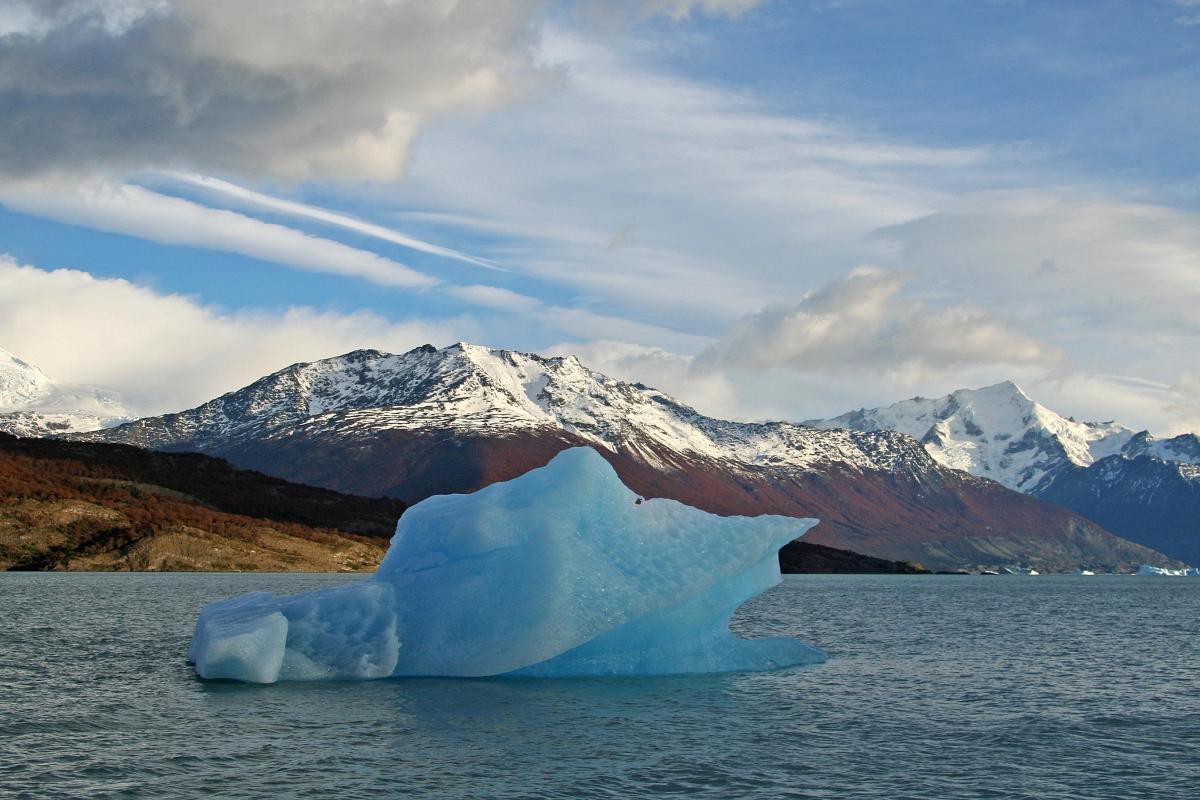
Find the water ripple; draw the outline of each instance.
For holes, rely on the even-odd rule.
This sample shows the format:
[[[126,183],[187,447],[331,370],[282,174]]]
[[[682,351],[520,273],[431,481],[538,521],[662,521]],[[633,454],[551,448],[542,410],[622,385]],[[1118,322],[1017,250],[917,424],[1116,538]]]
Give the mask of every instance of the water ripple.
[[[578,680],[426,680],[251,686],[199,682],[182,660],[197,609],[205,602],[253,588],[296,592],[347,580],[343,576],[183,575],[34,575],[0,574],[0,604],[7,620],[0,633],[0,795],[24,798],[249,797],[362,798],[628,798],[965,800],[969,798],[1085,800],[1196,800],[1200,795],[1200,642],[1193,632],[1200,615],[1200,581],[1117,578],[797,577],[743,609],[734,622],[744,635],[796,635],[827,648],[835,657],[823,666],[773,674]]]

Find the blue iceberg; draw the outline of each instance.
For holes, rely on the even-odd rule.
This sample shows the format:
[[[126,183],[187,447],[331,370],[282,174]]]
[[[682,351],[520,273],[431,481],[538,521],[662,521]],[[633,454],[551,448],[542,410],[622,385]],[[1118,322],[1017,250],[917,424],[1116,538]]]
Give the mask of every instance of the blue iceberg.
[[[187,657],[202,678],[268,683],[284,680],[365,679],[399,676],[556,676],[671,674],[775,669],[824,661],[823,652],[793,638],[740,639],[727,626],[738,605],[780,582],[778,549],[816,525],[816,520],[777,516],[721,517],[669,499],[642,500],[624,485],[604,458],[588,447],[560,452],[547,466],[467,495],[434,496],[406,510],[376,575],[357,584],[281,598],[261,591],[208,605],[201,611]]]

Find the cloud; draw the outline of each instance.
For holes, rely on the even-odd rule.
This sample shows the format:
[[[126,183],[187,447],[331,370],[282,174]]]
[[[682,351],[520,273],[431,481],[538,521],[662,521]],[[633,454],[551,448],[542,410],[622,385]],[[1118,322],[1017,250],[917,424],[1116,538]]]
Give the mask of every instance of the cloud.
[[[452,296],[478,306],[516,313],[523,313],[535,310],[541,305],[539,300],[504,288],[484,285],[467,285],[447,288],[446,292]]]
[[[642,17],[665,16],[676,21],[686,20],[698,13],[703,15],[737,17],[762,4],[762,0],[591,0],[582,4],[582,9],[586,15],[600,18],[609,22],[617,20]]]
[[[1175,416],[1178,424],[1172,429],[1171,433],[1195,432],[1200,434],[1200,374],[1193,372],[1183,372],[1171,389],[1174,399],[1167,408]]]
[[[276,224],[264,222],[232,211],[207,207],[184,199],[159,194],[137,186],[92,180],[74,184],[58,181],[14,183],[0,187],[0,202],[11,209],[68,223],[134,236],[166,244],[190,246],[236,253],[309,271],[361,278],[384,286],[411,287],[431,287],[439,281],[377,254]]]
[[[27,176],[50,169],[79,172],[99,168],[122,172],[154,167],[265,176],[289,180],[390,181],[402,176],[415,135],[430,121],[448,114],[490,110],[515,100],[554,78],[538,61],[539,30],[547,11],[561,4],[545,0],[465,0],[418,2],[387,0],[63,0],[11,0],[0,13],[0,174]],[[694,12],[735,15],[755,5],[757,0],[635,0],[607,12],[627,19],[661,15],[683,20]]]
[[[954,186],[987,172],[1000,157],[988,147],[929,147],[885,138],[841,121],[790,115],[756,97],[681,77],[653,62],[646,49],[609,47],[556,28],[543,34],[542,60],[559,71],[563,81],[525,104],[490,114],[485,127],[453,119],[432,126],[415,154],[407,181],[378,193],[401,213],[422,206],[440,211],[408,213],[405,219],[492,234],[486,254],[510,269],[565,286],[660,322],[711,334],[782,293],[797,295],[842,273],[855,263],[882,261],[890,249],[878,241],[862,241],[866,231],[936,212]]]
[[[468,317],[439,321],[409,320],[396,323],[370,313],[335,314],[298,306],[279,313],[250,310],[227,312],[181,295],[158,293],[123,280],[97,278],[78,270],[41,270],[0,258],[0,344],[64,382],[101,384],[121,391],[130,408],[139,413],[162,413],[195,405],[295,362],[330,356],[366,346],[400,352],[427,342],[440,343],[479,337],[480,331]]]
[[[771,307],[742,318],[696,360],[697,370],[787,368],[810,375],[879,372],[920,374],[981,365],[1055,364],[1062,356],[979,308],[964,304],[936,310],[903,293],[914,277],[910,274],[863,267],[809,295],[796,305]]]
[[[761,0],[642,0],[643,5],[653,14],[664,14],[674,19],[681,19],[689,17],[696,9],[707,15],[717,15],[738,16],[760,5]]]
[[[711,338],[678,331],[671,328],[580,308],[549,306],[539,312],[539,318],[561,331],[583,340],[612,339],[637,343],[644,346],[661,346],[671,350],[688,353],[697,351],[710,343]]]
[[[123,280],[100,279],[76,270],[41,270],[0,258],[0,345],[36,364],[60,381],[106,385],[120,391],[137,414],[162,413],[195,405],[288,365],[368,346],[398,352],[427,342],[442,344],[462,339],[493,345],[521,345],[499,339],[512,327],[505,321],[497,328],[463,315],[449,319],[391,321],[370,313],[337,314],[299,306],[279,313],[252,309],[229,312],[181,295],[159,293]],[[830,417],[854,407],[885,404],[916,393],[932,396],[1010,376],[1051,408],[1083,418],[1118,420],[1170,434],[1200,428],[1200,378],[1186,373],[1171,388],[1136,380],[1072,373],[1049,376],[1041,364],[964,366],[954,370],[923,374],[865,371],[816,374],[789,370],[744,370],[731,363],[697,370],[693,355],[646,343],[670,338],[670,333],[593,315],[544,309],[561,315],[559,333],[585,338],[541,348],[547,354],[576,354],[587,366],[621,380],[638,381],[667,392],[704,413],[723,418],[749,420]],[[673,343],[691,351],[698,342],[684,339]],[[638,336],[643,343],[607,336]]]
[[[1006,192],[965,198],[938,213],[880,231],[878,236],[898,246],[900,263],[915,264],[939,279],[925,281],[929,289],[950,292],[970,287],[974,297],[986,298],[989,308],[1003,309],[1027,335],[1055,343],[1069,354],[1070,368],[1084,375],[1116,372],[1160,384],[1172,384],[1179,372],[1181,355],[1200,351],[1200,320],[1194,310],[1200,306],[1200,215],[1171,208],[1110,199],[1097,192]],[[1163,414],[1170,400],[1144,388],[1136,390],[1154,411],[1126,421],[1128,425],[1175,429],[1183,421]],[[1093,402],[1085,403],[1089,412],[1111,417]],[[1110,392],[1115,405],[1122,392]],[[1086,400],[1086,390],[1074,396]],[[1085,413],[1068,407],[1066,413]]]
[[[735,385],[723,373],[711,372],[701,374],[692,370],[693,357],[672,352],[664,348],[611,339],[599,339],[586,342],[562,342],[542,349],[547,356],[575,355],[586,367],[614,379],[643,384],[666,393],[703,413],[722,418],[746,418],[744,398],[740,397]]]
[[[412,139],[425,122],[447,112],[490,108],[519,96],[542,78],[532,58],[542,3],[535,0],[462,0],[447,2],[287,0],[142,0],[63,0],[53,3],[16,0],[0,50],[0,172],[15,175],[54,169],[173,167],[263,175],[287,179],[391,180],[402,174]]]
[[[937,213],[879,230],[876,237],[899,245],[904,261],[938,274],[956,275],[982,292],[1014,305],[1026,299],[1049,303],[1061,312],[1102,314],[1106,325],[1124,321],[1164,330],[1200,332],[1200,322],[1194,312],[1200,300],[1200,215],[1155,205],[1119,201],[1090,194],[1027,190],[966,197]]]
[[[425,253],[465,262],[493,270],[498,269],[495,265],[457,250],[441,246],[406,235],[390,228],[369,222],[350,215],[311,205],[268,195],[214,177],[185,173],[168,173],[162,177],[205,191],[212,195],[257,209],[321,223]]]
[[[161,413],[195,405],[288,365],[367,347],[399,352],[423,344],[467,340],[495,346],[516,344],[496,337],[511,336],[513,315],[530,315],[549,335],[591,338],[615,335],[695,347],[695,339],[653,326],[576,309],[547,306],[510,290],[487,286],[446,287],[447,293],[463,295],[470,304],[503,312],[487,326],[469,315],[433,320],[413,318],[395,322],[369,312],[335,313],[298,306],[279,312],[249,308],[230,312],[183,295],[162,293],[124,280],[98,278],[77,269],[42,270],[0,255],[0,346],[43,368],[60,381],[98,384],[119,390],[136,413]],[[675,365],[686,363],[686,357],[675,357]]]
[[[614,378],[631,382],[647,381],[656,388],[663,388],[663,381],[653,376],[671,375],[684,376],[690,368],[692,358],[657,347],[616,340],[601,339],[588,342],[562,342],[542,349],[547,356],[576,355],[588,368]]]

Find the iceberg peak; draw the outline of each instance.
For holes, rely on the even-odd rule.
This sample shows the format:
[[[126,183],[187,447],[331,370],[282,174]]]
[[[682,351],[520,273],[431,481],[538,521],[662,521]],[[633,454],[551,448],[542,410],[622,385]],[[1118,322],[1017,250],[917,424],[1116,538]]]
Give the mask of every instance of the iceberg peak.
[[[201,612],[188,656],[201,676],[267,683],[288,679],[519,675],[534,676],[658,674],[771,669],[823,661],[822,652],[790,637],[743,641],[729,632],[729,619],[739,605],[779,582],[778,549],[816,525],[816,520],[773,516],[721,518],[669,499],[643,500],[625,486],[605,459],[589,447],[561,451],[545,466],[470,494],[434,496],[406,510],[377,575],[358,584],[288,597],[257,593],[209,605]]]

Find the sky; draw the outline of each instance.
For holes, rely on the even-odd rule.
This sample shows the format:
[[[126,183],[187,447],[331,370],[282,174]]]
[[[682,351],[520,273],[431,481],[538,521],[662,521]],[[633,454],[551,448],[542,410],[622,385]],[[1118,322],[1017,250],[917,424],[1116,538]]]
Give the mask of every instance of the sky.
[[[427,0],[13,0],[0,6],[0,345],[64,382],[98,384],[120,391],[137,414],[188,408],[287,365],[366,347],[392,351],[464,341],[549,355],[575,353],[594,370],[659,387],[710,415],[736,419],[807,419],[1012,379],[1049,408],[1081,419],[1116,420],[1166,436],[1200,427],[1200,0],[977,0]]]

